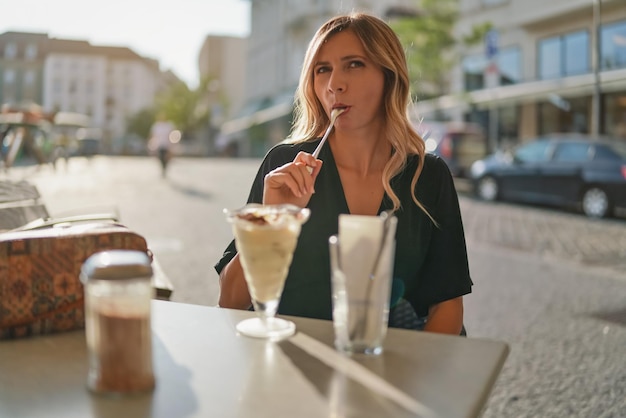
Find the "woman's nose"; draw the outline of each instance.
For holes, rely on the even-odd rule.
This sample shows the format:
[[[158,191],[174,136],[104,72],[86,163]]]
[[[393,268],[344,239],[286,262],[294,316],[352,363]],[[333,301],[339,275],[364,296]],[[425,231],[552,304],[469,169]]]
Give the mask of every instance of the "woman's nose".
[[[333,71],[329,80],[329,82],[328,86],[330,91],[334,93],[340,93],[345,92],[347,85],[343,77],[335,71]]]

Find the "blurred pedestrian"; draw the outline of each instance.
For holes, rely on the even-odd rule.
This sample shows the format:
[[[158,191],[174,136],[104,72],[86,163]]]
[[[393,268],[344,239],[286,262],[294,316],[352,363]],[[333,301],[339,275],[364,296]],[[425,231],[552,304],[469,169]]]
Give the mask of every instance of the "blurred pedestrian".
[[[163,112],[159,112],[154,123],[151,128],[150,133],[150,137],[148,143],[148,147],[151,152],[154,152],[159,159],[162,171],[162,177],[166,176],[167,167],[172,153],[172,141],[171,136],[175,129],[174,125],[171,121],[167,120],[166,116]]]

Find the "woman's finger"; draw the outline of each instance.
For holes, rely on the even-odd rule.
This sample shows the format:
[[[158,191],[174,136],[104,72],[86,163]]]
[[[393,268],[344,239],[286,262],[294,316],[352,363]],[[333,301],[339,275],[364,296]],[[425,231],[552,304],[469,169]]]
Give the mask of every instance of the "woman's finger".
[[[296,169],[298,169],[292,174],[296,177],[299,184],[302,184],[302,189],[303,193],[308,194],[313,194],[314,180],[312,174],[315,169],[306,164],[302,162],[294,163]]]
[[[307,194],[307,185],[305,176],[301,172],[303,168],[302,163],[289,163],[269,172],[265,177],[266,187],[276,189],[288,188],[296,197],[301,197]]]
[[[307,167],[308,174],[312,174],[314,170],[319,164],[321,161],[312,156],[312,154],[300,151],[294,160],[294,163],[300,162],[305,164]]]
[[[277,169],[267,174],[265,178],[265,187],[273,189],[282,189],[286,188],[290,190],[293,195],[297,197],[302,197],[305,193],[303,186],[296,178],[294,175],[295,170],[282,169],[282,170]]]

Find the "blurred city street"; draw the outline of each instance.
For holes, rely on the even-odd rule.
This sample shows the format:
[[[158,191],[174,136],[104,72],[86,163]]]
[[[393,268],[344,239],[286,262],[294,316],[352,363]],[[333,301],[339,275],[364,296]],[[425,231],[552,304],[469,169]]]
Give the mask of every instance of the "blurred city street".
[[[577,213],[501,203],[494,204],[478,201],[464,193],[460,198],[474,284],[473,293],[465,298],[466,326],[470,337],[499,339],[510,343],[511,351],[489,401],[484,417],[494,418],[511,417],[626,417],[626,223],[625,219],[591,220]],[[145,236],[175,288],[172,300],[201,305],[216,305],[219,279],[213,268],[232,236],[222,210],[243,205],[260,159],[178,158],[172,160],[167,178],[162,178],[156,158],[96,156],[90,159],[72,158],[67,166],[17,167],[0,175],[3,180],[28,180],[37,186],[50,213],[55,216],[116,210],[124,224]],[[465,191],[467,186],[459,182],[459,190]]]

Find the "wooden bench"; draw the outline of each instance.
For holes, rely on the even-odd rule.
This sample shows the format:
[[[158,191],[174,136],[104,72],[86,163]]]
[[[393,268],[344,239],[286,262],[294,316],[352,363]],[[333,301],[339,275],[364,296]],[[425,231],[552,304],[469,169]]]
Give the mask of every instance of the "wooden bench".
[[[172,294],[174,290],[174,287],[169,278],[165,273],[161,267],[155,255],[153,255],[152,263],[153,273],[153,286],[156,290],[156,299],[163,300],[170,300]]]
[[[0,181],[0,234],[21,230],[25,231],[48,228],[65,224],[72,225],[88,222],[118,222],[117,215],[110,213],[95,213],[62,217],[51,217],[42,201],[39,192],[35,186],[25,181],[16,182]],[[155,298],[161,300],[170,300],[175,288],[161,267],[156,257],[152,253],[153,285],[156,291]]]

